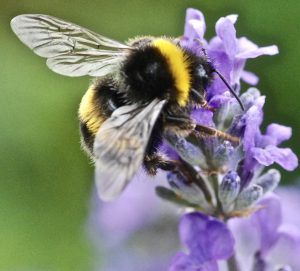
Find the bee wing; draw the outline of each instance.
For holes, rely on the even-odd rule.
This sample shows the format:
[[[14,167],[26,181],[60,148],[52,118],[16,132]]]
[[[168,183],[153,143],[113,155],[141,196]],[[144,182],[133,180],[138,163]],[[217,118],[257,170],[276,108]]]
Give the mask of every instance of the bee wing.
[[[132,178],[142,163],[150,136],[155,123],[166,101],[156,99],[147,105],[142,107],[136,104],[128,106],[121,107],[114,111],[111,117],[102,124],[96,136],[94,144],[94,152],[96,159],[95,165],[96,167],[96,183],[99,195],[104,200],[111,200],[115,198],[121,193]]]
[[[126,49],[130,49],[131,47],[100,35],[87,29],[66,21],[51,16],[38,14],[27,14],[20,15],[12,19],[11,26],[14,32],[24,44],[34,51],[38,55],[47,58],[47,64],[50,69],[60,74],[73,77],[86,75],[95,76],[103,76],[114,71],[115,67],[126,53]]]

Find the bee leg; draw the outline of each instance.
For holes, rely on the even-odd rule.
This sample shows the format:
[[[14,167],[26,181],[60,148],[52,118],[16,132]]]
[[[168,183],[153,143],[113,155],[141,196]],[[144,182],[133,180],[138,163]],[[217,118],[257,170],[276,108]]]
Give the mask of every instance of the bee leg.
[[[173,171],[176,167],[176,166],[172,160],[170,160],[163,155],[158,153],[152,153],[154,154],[149,154],[145,156],[144,161],[144,167],[146,171],[148,174],[153,176],[156,175],[158,169],[161,169],[165,171]]]
[[[210,111],[215,112],[216,110],[217,109],[209,105],[206,99],[206,95],[205,94],[203,95],[201,94],[196,90],[192,88],[191,90],[191,94],[192,104],[197,108],[203,108]]]
[[[195,129],[196,125],[189,117],[181,116],[170,115],[166,116],[166,129],[176,133],[177,135],[185,137],[186,136],[187,136]]]
[[[216,108],[213,107],[208,104],[207,101],[205,102],[202,104],[201,103],[201,108],[203,108],[212,112],[216,112]]]
[[[214,137],[221,138],[225,140],[227,140],[237,145],[240,144],[240,138],[237,137],[216,129],[202,125],[196,124],[192,122],[192,120],[186,117],[168,116],[166,118],[168,122],[168,124],[167,129],[168,127],[171,131],[173,130],[177,134],[180,136],[185,136],[192,135],[196,137],[197,138]]]
[[[196,137],[214,137],[221,138],[225,140],[227,140],[235,144],[240,144],[240,138],[237,137],[216,129],[214,128],[209,127],[197,124],[194,131],[193,130],[193,135]]]

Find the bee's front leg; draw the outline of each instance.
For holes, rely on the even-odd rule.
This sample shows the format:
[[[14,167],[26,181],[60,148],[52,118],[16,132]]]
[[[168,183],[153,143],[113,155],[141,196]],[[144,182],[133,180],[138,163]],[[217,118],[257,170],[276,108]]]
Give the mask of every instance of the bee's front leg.
[[[165,118],[165,131],[168,132],[174,133],[179,136],[184,137],[185,137],[191,134],[194,130],[196,126],[196,124],[192,121],[190,117],[186,115],[181,116],[171,115],[166,115]]]
[[[170,132],[172,132],[181,137],[186,137],[190,135],[192,135],[197,138],[215,137],[220,139],[227,140],[234,144],[240,144],[240,138],[236,137],[224,132],[211,127],[203,126],[205,125],[196,124],[188,117],[185,116],[181,117],[174,116],[168,115],[166,118],[168,124],[166,124],[166,129],[169,129]]]

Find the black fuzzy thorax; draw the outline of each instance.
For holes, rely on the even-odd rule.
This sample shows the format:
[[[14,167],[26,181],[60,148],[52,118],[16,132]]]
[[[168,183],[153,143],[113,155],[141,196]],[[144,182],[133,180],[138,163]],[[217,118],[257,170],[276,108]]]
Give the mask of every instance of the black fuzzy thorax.
[[[175,89],[175,81],[171,73],[165,58],[161,53],[158,48],[150,45],[143,45],[132,52],[122,64],[121,67],[120,72],[122,76],[122,82],[121,87],[125,88],[126,95],[127,99],[133,102],[149,102],[156,98],[161,99],[168,99],[172,94]]]

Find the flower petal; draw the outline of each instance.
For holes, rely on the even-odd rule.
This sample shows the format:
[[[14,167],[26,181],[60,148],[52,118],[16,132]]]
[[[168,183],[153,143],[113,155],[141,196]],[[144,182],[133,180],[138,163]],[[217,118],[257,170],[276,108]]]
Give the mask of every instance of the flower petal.
[[[186,13],[186,20],[183,38],[180,41],[180,46],[188,48],[192,51],[197,54],[201,54],[201,49],[202,47],[199,41],[202,43],[203,47],[206,47],[207,43],[204,38],[204,35],[206,30],[206,26],[204,16],[201,12],[195,9],[189,8]]]
[[[244,70],[241,73],[241,79],[247,83],[251,85],[256,85],[258,83],[259,79],[259,77],[255,74],[251,72]]]
[[[214,95],[210,101],[209,100],[209,105],[215,108],[219,108],[220,107],[224,104],[226,104],[230,102],[233,98],[229,96],[231,95],[218,94],[219,95]]]
[[[289,127],[274,123],[269,125],[268,126],[266,130],[266,134],[271,137],[275,141],[274,145],[278,145],[287,140],[292,136],[292,129]]]
[[[285,169],[289,171],[293,171],[298,165],[298,161],[297,157],[290,148],[279,148],[275,146],[268,146],[264,149],[260,148],[253,148],[253,157],[261,164],[265,166],[269,166],[275,162],[277,163]]]
[[[128,187],[120,197],[115,201],[107,203],[101,203],[101,205],[97,199],[95,206],[95,224],[101,225],[101,230],[106,234],[103,234],[104,238],[108,237],[111,244],[114,245],[119,243],[128,238],[130,238],[133,233],[146,225],[153,223],[162,213],[167,211],[167,208],[163,211],[159,206],[159,202],[153,190],[156,185],[161,184],[165,181],[165,173],[159,173],[155,178],[154,182],[150,182],[150,177],[146,176],[141,172],[138,172],[140,176],[136,176],[132,181],[134,185]],[[109,234],[112,230],[113,229],[114,233],[113,235]],[[149,207],[153,211],[149,212]]]
[[[218,37],[223,41],[223,46],[224,44],[225,51],[229,57],[229,58],[233,60],[237,52],[236,29],[235,31],[234,23],[236,19],[234,21],[234,16],[231,15],[226,17],[222,17],[217,21],[215,29]]]
[[[204,263],[205,264],[198,263],[198,262],[197,258],[194,258],[181,252],[177,254],[176,254],[172,260],[171,266],[169,267],[168,271],[218,271],[218,268],[216,262]]]
[[[180,157],[174,149],[174,148],[171,147],[169,143],[165,140],[164,140],[162,144],[159,148],[160,151],[164,154],[166,154],[169,159],[174,160],[179,160],[180,158]]]
[[[299,230],[300,228],[300,221],[299,210],[298,206],[300,206],[300,180],[298,177],[298,180],[297,185],[283,186],[278,189],[277,192],[283,202],[282,209],[283,218],[285,222],[296,226]]]
[[[196,38],[196,34],[198,39],[203,39],[206,29],[205,19],[203,13],[198,10],[192,8],[188,8],[186,12],[186,22],[184,32],[184,36],[189,37],[189,38],[192,37]]]
[[[207,126],[214,127],[213,116],[213,112],[209,110],[200,108],[202,109],[197,109],[193,110],[191,114],[191,118],[198,124]]]
[[[205,215],[196,212],[185,215],[181,220],[179,228],[180,230],[180,236],[183,243],[189,248],[191,255],[197,258],[200,263],[203,263],[221,259],[226,259],[230,257],[233,253],[234,241],[231,233],[225,224],[219,220],[213,219]]]
[[[238,15],[236,14],[232,14],[225,17],[230,20],[232,23],[233,24],[235,24],[238,18]]]
[[[211,256],[213,260],[222,259],[228,259],[233,254],[234,240],[230,232],[225,224],[219,221],[215,220],[211,220],[210,222],[209,220],[207,227],[209,231],[208,233],[207,240],[208,238],[207,244],[209,247]]]
[[[184,253],[183,252],[179,252],[173,257],[171,265],[168,270],[169,271],[187,271],[192,269],[194,264],[193,259]],[[197,270],[196,268],[195,270]]]
[[[246,59],[251,58],[255,58],[262,55],[273,55],[278,54],[279,51],[277,46],[276,45],[272,45],[272,46],[261,47],[254,50],[248,50],[240,53],[236,55],[236,58]]]
[[[285,271],[291,270],[300,270],[300,263],[299,259],[300,251],[300,240],[296,238],[289,233],[290,234],[281,234],[279,239],[274,247],[270,252],[268,256],[269,261],[272,262],[273,267],[278,266],[288,266],[291,268],[287,269],[278,269],[281,270],[287,270]],[[299,233],[299,228],[298,230],[298,235]]]
[[[281,211],[281,206],[278,196],[272,195],[265,198],[258,203],[262,208],[253,215],[251,219],[254,223],[259,231],[260,237],[260,251],[262,254],[266,254],[274,244],[275,244],[279,237],[278,230],[282,222]]]
[[[265,100],[265,96],[262,96],[257,99],[256,100],[254,105],[246,112],[245,117],[246,123],[246,127],[244,135],[243,143],[246,154],[250,154],[252,148],[255,147],[255,139],[257,134],[260,133],[259,128],[262,122],[263,118],[263,113],[262,108],[264,104]]]
[[[258,49],[258,47],[255,43],[251,41],[247,38],[246,37],[242,37],[238,39],[238,52],[239,54],[250,51],[254,51]]]
[[[209,57],[214,60],[214,66],[224,77],[231,85],[231,71],[232,71],[234,67],[233,65],[233,61],[229,59],[228,55],[222,50],[210,50],[210,47],[208,53]],[[214,80],[212,85],[208,87],[207,92],[207,97],[209,101],[213,96],[224,93],[224,92],[228,90],[227,86],[224,83],[217,75]]]

